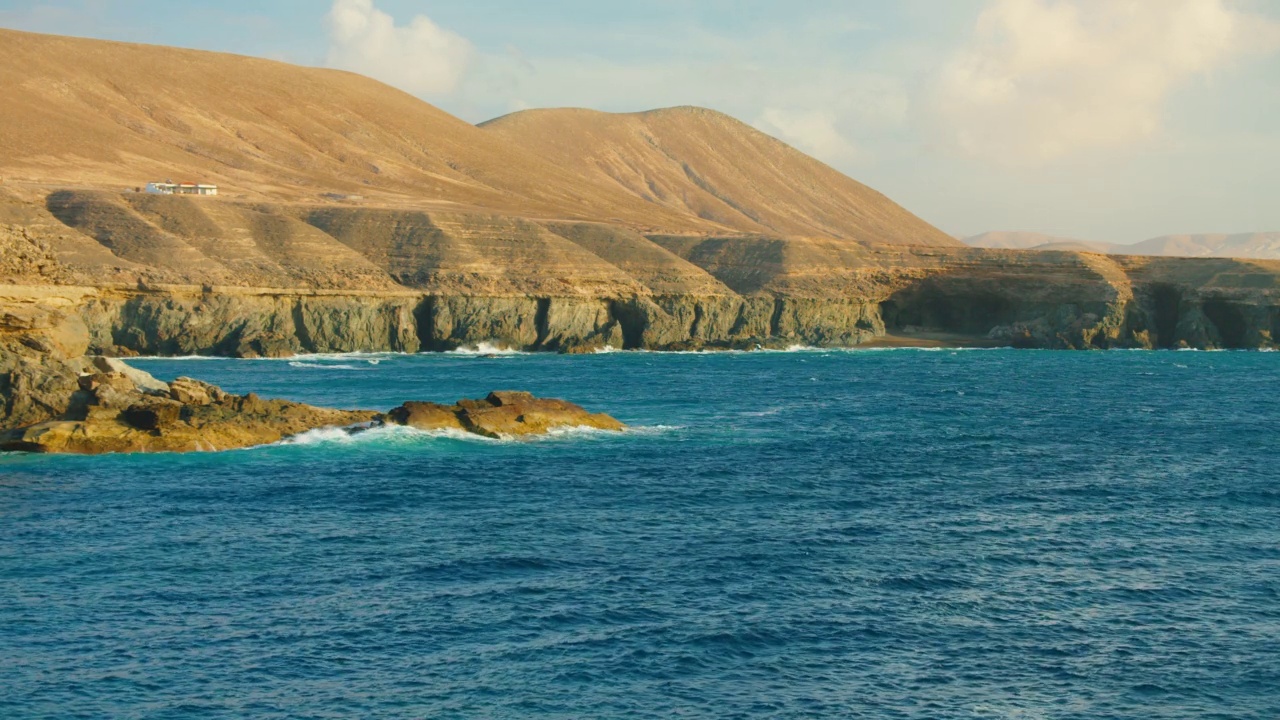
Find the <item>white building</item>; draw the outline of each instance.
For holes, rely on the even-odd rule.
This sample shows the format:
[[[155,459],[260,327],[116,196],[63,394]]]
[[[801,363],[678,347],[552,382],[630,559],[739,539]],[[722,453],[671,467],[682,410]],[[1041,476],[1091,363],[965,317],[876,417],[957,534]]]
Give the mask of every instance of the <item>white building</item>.
[[[151,194],[216,196],[218,192],[218,185],[187,183],[157,182],[147,183],[145,192]]]

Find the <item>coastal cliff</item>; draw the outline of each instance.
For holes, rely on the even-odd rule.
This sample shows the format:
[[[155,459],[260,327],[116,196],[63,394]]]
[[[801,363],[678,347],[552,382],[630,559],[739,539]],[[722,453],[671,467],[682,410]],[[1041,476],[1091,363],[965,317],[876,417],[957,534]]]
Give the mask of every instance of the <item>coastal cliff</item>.
[[[1271,348],[1280,336],[1280,263],[1257,260],[1138,258],[1065,251],[1051,252],[862,244],[838,240],[747,235],[650,235],[601,223],[530,221],[482,213],[433,213],[374,208],[324,208],[90,193],[56,193],[32,200],[0,196],[0,281],[10,324],[21,330],[73,322],[87,330],[87,352],[111,355],[212,355],[250,358],[351,351],[423,352],[487,345],[522,350],[572,352],[614,349],[673,350],[918,343],[1006,345],[1045,348]]]
[[[176,268],[122,258],[108,247],[110,223],[97,238],[30,205],[9,203],[9,222],[0,232],[0,431],[66,418],[83,376],[95,374],[89,356],[196,355],[278,357],[301,353],[367,351],[422,352],[486,345],[536,351],[582,352],[603,349],[693,350],[882,345],[977,345],[1069,349],[1136,348],[1273,349],[1280,337],[1280,262],[1120,257],[1074,252],[1039,252],[891,246],[763,236],[651,236],[600,224],[532,223],[488,216],[453,215],[454,228],[421,245],[393,242],[398,232],[420,233],[424,220],[370,223],[367,209],[348,217],[328,210],[324,237],[361,255],[372,269],[326,275],[324,284],[293,279],[279,287],[216,284],[197,264]],[[308,210],[227,206],[215,211],[293,217]],[[241,240],[271,251],[278,240],[249,231]],[[529,249],[562,259],[561,265],[535,263]],[[339,221],[364,228],[360,236],[339,231]],[[297,268],[285,261],[276,266],[287,273]]]
[[[7,44],[0,75],[11,95],[0,112],[0,274],[0,398],[6,427],[58,417],[89,356],[200,355],[279,357],[300,353],[441,351],[486,346],[535,351],[754,349],[797,346],[968,345],[1069,349],[1134,348],[1276,348],[1280,339],[1280,261],[1120,257],[1073,250],[1031,251],[968,248],[874,190],[727,116],[695,107],[619,115],[570,110],[516,114],[477,127],[367,78],[232,56],[0,31]],[[132,190],[175,171],[221,184],[220,197],[159,196]]]

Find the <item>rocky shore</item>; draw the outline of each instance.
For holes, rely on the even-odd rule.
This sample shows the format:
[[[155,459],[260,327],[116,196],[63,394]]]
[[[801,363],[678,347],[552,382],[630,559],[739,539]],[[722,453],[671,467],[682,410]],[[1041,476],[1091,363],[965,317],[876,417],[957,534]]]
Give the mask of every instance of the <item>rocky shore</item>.
[[[463,400],[452,406],[411,402],[388,413],[326,409],[282,400],[265,400],[253,394],[234,396],[211,384],[184,377],[167,384],[115,360],[98,357],[90,361],[94,372],[77,377],[77,390],[67,399],[67,409],[56,419],[0,433],[0,451],[83,454],[222,451],[270,444],[319,428],[344,428],[353,433],[391,424],[431,431],[450,430],[491,438],[520,437],[545,434],[559,428],[583,427],[622,432],[624,425],[606,414],[593,414],[576,405],[561,400],[541,399],[524,392],[494,392],[480,400]]]

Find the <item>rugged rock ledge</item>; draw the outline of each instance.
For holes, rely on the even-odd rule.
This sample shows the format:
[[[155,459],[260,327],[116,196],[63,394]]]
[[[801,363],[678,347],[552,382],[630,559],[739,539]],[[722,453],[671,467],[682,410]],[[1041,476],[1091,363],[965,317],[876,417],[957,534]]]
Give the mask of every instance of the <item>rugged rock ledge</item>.
[[[559,428],[588,428],[611,431],[622,431],[626,426],[606,414],[591,414],[575,404],[555,399],[540,399],[527,392],[495,391],[482,400],[463,400],[452,406],[418,402],[407,403],[382,417],[382,421],[427,431],[456,430],[491,438],[514,437],[545,434]]]
[[[225,289],[205,292],[178,287],[96,292],[78,310],[94,352],[123,357],[134,355],[214,355],[236,357],[281,357],[299,353],[444,351],[483,344],[526,351],[589,352],[605,348],[663,350],[779,348],[788,346],[857,347],[890,335],[941,333],[994,345],[1054,349],[1140,348],[1263,349],[1280,347],[1280,272],[1230,260],[1183,260],[1168,269],[1137,261],[1125,271],[1115,258],[1058,258],[1062,265],[1019,258],[1021,262],[960,265],[913,278],[904,273],[858,297],[807,297],[765,291],[748,295],[603,297],[473,296],[323,294]],[[1203,282],[1187,282],[1184,274],[1209,274]]]
[[[1044,348],[1273,348],[1280,337],[1280,262],[1256,260],[1135,258],[1070,251],[1020,251],[863,243],[831,238],[646,234],[608,223],[527,220],[477,212],[318,207],[67,191],[24,198],[0,196],[0,238],[0,309],[25,293],[64,294],[59,309],[74,314],[88,333],[89,352],[116,356],[193,354],[250,357],[350,351],[440,351],[486,343],[519,350],[585,352],[603,348],[663,350],[811,346],[844,347],[883,342],[885,337],[955,337],[962,343]]]
[[[169,385],[117,361],[99,357],[91,361],[96,372],[78,377],[78,389],[68,400],[68,409],[57,419],[0,433],[0,451],[81,454],[218,451],[270,444],[311,430],[341,426],[354,433],[385,424],[404,425],[426,430],[453,430],[492,438],[540,435],[559,428],[584,427],[621,432],[625,425],[606,415],[589,413],[577,405],[560,400],[540,399],[524,392],[494,392],[482,400],[464,400],[451,407],[428,403],[409,403],[389,413],[324,409],[293,402],[232,395],[215,386],[189,378],[179,378]]]

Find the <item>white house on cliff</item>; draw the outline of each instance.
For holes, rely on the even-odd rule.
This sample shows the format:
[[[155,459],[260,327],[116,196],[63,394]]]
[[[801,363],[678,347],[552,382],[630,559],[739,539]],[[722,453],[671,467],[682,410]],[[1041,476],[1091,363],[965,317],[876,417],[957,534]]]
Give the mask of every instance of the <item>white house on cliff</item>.
[[[145,192],[151,194],[217,196],[219,186],[208,184],[158,182],[153,182],[146,185]]]

